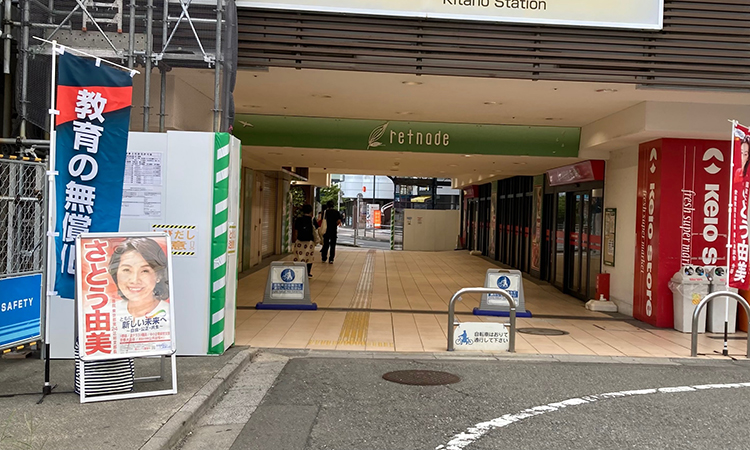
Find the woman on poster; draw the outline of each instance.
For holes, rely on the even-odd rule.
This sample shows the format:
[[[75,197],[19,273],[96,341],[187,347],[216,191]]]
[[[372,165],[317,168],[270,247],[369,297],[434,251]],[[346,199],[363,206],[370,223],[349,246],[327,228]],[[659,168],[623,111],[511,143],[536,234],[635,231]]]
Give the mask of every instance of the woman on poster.
[[[120,300],[116,301],[116,326],[118,330],[118,345],[126,345],[134,350],[144,350],[169,348],[171,344],[168,265],[167,256],[161,246],[153,239],[141,237],[127,239],[114,249],[109,266],[109,272],[117,287]]]
[[[733,182],[736,183],[741,183],[747,179],[748,173],[748,167],[750,164],[750,135],[745,135],[741,140],[740,146],[741,160],[741,165],[735,171]]]

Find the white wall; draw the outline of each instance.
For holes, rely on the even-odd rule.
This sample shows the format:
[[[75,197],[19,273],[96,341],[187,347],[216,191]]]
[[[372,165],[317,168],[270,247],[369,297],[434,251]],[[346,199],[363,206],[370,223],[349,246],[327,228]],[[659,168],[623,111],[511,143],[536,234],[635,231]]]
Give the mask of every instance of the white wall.
[[[618,306],[619,312],[633,316],[633,296],[635,245],[636,234],[635,229],[637,194],[638,146],[633,146],[616,151],[612,151],[606,169],[604,198],[605,208],[616,208],[615,267],[602,265],[602,272],[610,274],[610,297]]]
[[[455,249],[456,238],[459,232],[460,210],[438,210],[404,209],[404,226],[403,249],[407,251],[446,251]]]
[[[373,199],[373,175],[342,175],[343,179],[340,184],[341,194],[342,198],[355,198],[361,193],[365,199]],[[394,197],[394,184],[387,176],[376,176],[375,185],[375,198],[382,200],[392,200]],[[366,187],[366,192],[363,192],[363,186]]]

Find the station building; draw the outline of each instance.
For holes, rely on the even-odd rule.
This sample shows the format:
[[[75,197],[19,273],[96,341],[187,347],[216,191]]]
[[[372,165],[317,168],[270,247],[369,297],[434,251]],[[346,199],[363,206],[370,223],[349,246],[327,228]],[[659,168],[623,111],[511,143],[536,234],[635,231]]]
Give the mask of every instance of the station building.
[[[750,75],[747,58],[749,9],[736,1],[663,0],[635,2],[590,2],[578,13],[547,2],[447,2],[437,7],[350,2],[239,2],[239,69],[236,92],[237,118],[234,133],[242,139],[247,168],[258,173],[283,167],[304,167],[311,177],[337,173],[450,177],[454,188],[463,190],[460,245],[551,284],[584,301],[595,297],[597,274],[610,274],[610,297],[622,312],[657,326],[671,327],[672,313],[668,279],[684,264],[723,265],[726,251],[706,234],[706,223],[716,223],[719,241],[726,242],[731,119],[750,123]],[[704,209],[707,188],[717,192],[721,213]]]
[[[205,0],[190,8],[202,8],[197,35],[204,41],[233,49],[224,53],[238,69],[221,80],[222,92],[233,91],[234,122],[217,131],[230,131],[243,142],[239,265],[243,273],[290,250],[290,190],[293,181],[300,186],[327,186],[333,174],[451,179],[452,188],[461,190],[461,223],[456,247],[479,252],[485,257],[558,287],[561,291],[585,301],[595,296],[597,275],[610,274],[610,298],[621,312],[654,325],[671,328],[671,296],[666,282],[684,264],[725,265],[728,223],[731,119],[750,124],[750,8],[741,0],[538,1],[463,0],[407,3],[386,0],[240,0],[236,2],[236,43],[205,41],[206,35],[217,34],[200,23],[217,14]],[[180,48],[161,57],[172,58],[175,68],[143,67],[155,77],[135,77],[131,130],[216,131],[218,86],[214,68],[198,68],[207,59],[205,52],[188,57],[182,54],[193,34],[186,27],[178,33]],[[137,47],[149,41],[141,36],[141,17],[129,59],[143,58]],[[235,14],[232,2],[221,2],[219,23]],[[88,42],[73,23],[69,42]],[[106,35],[117,36],[112,24],[104,24]],[[125,36],[114,39],[114,46],[126,46]],[[48,107],[40,102],[43,123]],[[157,104],[161,92],[163,109],[148,106]]]

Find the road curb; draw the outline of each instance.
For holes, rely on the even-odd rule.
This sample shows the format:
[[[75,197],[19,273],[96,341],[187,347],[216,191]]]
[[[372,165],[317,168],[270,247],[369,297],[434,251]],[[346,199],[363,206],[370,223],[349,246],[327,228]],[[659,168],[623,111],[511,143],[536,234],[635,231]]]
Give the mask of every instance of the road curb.
[[[219,401],[225,392],[239,374],[259,351],[255,349],[247,349],[238,353],[197,392],[142,446],[139,450],[171,450],[181,441],[194,426],[202,415]]]
[[[552,354],[504,353],[483,353],[463,351],[445,352],[390,352],[346,351],[322,349],[318,350],[302,349],[285,349],[265,348],[265,352],[278,354],[293,358],[326,358],[339,359],[343,358],[360,359],[426,360],[442,362],[451,361],[485,361],[557,363],[588,363],[611,364],[631,364],[673,366],[677,365],[710,366],[745,364],[750,365],[750,359],[712,358],[666,357],[641,357]]]

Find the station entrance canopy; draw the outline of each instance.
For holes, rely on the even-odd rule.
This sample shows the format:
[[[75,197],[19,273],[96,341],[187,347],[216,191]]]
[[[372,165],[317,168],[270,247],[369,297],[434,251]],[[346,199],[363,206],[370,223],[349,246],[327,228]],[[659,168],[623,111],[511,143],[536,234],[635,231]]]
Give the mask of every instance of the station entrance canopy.
[[[266,165],[262,168],[277,170],[283,166],[309,167],[312,172],[381,174],[399,176],[455,177],[466,174],[476,174],[476,180],[498,175],[507,176],[522,169],[534,174],[576,161],[579,153],[580,127],[500,125],[320,118],[239,114],[236,119],[234,134],[241,139],[246,157]]]

